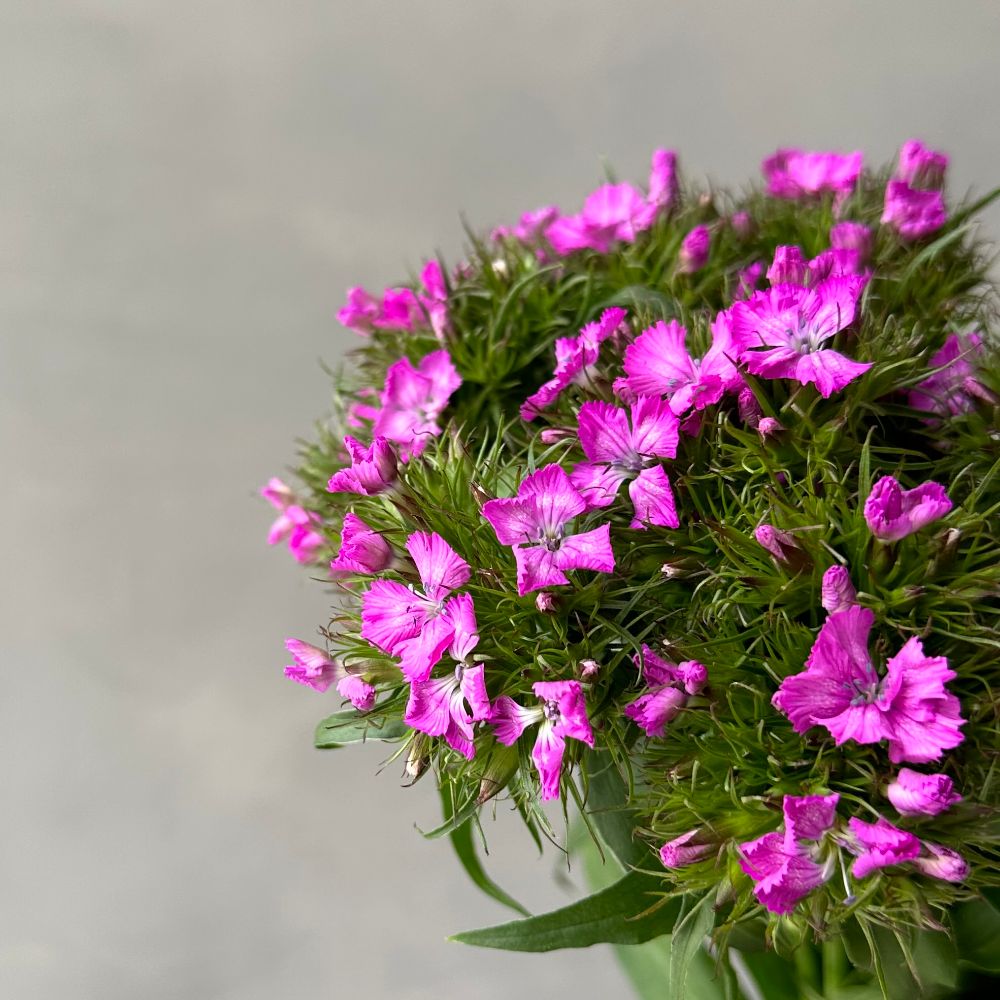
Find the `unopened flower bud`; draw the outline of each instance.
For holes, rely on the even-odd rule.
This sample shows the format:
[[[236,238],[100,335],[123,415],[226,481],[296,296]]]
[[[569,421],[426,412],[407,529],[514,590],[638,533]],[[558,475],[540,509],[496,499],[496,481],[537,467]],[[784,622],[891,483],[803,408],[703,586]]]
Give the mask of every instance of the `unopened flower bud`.
[[[470,482],[470,492],[477,505],[481,509],[488,502],[495,498],[479,484],[474,481]]]
[[[873,232],[871,228],[861,223],[849,221],[843,221],[832,226],[830,232],[830,241],[832,249],[853,251],[857,252],[860,263],[866,261],[871,253],[873,245]]]
[[[969,875],[969,865],[962,856],[952,849],[940,845],[924,842],[923,847],[929,855],[919,857],[913,860],[913,865],[923,874],[950,882],[963,882]]]
[[[588,681],[596,677],[600,670],[600,664],[596,661],[592,659],[585,659],[578,662],[578,673],[581,680]]]
[[[573,428],[563,427],[551,427],[543,429],[540,433],[540,438],[543,444],[550,445],[565,440],[577,438],[577,430]]]
[[[777,560],[783,563],[788,561],[791,554],[800,550],[800,548],[792,535],[765,523],[758,526],[753,533],[757,542],[763,547]]]
[[[423,733],[414,733],[405,767],[405,773],[415,782],[428,768],[430,761],[430,756],[428,750],[429,739]]]
[[[914,188],[926,189],[931,188],[939,188],[943,187],[948,161],[948,155],[928,148],[917,140],[910,140],[904,143],[900,151],[896,177]]]
[[[509,782],[517,769],[518,761],[518,754],[516,746],[508,746],[497,745],[491,753],[486,766],[481,776],[479,794],[476,802],[481,805],[498,794]]]
[[[711,234],[709,228],[703,224],[695,227],[685,236],[680,248],[678,259],[678,272],[689,274],[697,271],[704,267],[708,260],[711,240]]]
[[[756,428],[762,415],[762,410],[751,387],[745,386],[738,394],[738,411],[741,420],[750,427]]]
[[[667,579],[677,579],[682,578],[687,575],[685,570],[680,564],[667,562],[662,565],[660,572]]]
[[[768,417],[762,417],[759,421],[756,429],[761,437],[763,439],[780,432],[784,430],[783,426],[776,418]]]
[[[766,274],[768,280],[772,286],[780,284],[807,285],[809,274],[808,265],[799,247],[794,245],[777,247],[774,254],[774,259]]]
[[[823,607],[830,614],[844,610],[856,604],[856,591],[850,579],[849,573],[844,566],[834,565],[827,569],[823,576],[822,582],[821,601]]]
[[[693,829],[663,845],[659,852],[662,864],[668,868],[681,868],[698,861],[710,850],[709,846],[704,844],[688,844],[700,831],[697,829]]]
[[[539,612],[546,614],[552,614],[556,612],[558,608],[558,601],[555,595],[550,592],[544,591],[540,591],[537,595],[535,600],[536,608]]]
[[[749,212],[744,211],[740,211],[733,214],[730,218],[730,224],[738,237],[742,239],[748,238],[753,233],[753,221]]]
[[[924,774],[903,766],[887,790],[889,800],[901,815],[908,816],[924,815],[933,816],[945,811],[953,805],[961,801],[962,797],[954,792],[952,779],[945,774]]]

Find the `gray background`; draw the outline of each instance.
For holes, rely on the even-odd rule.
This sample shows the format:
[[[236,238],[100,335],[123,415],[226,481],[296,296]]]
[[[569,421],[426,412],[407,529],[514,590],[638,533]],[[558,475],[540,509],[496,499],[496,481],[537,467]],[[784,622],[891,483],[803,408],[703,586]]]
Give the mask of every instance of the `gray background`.
[[[333,319],[348,283],[379,287],[407,274],[436,248],[454,260],[461,247],[460,211],[481,228],[552,200],[571,210],[600,176],[602,155],[624,176],[643,182],[652,147],[676,146],[688,171],[740,184],[778,144],[864,150],[877,162],[914,134],[953,153],[952,192],[1000,184],[997,3],[541,3],[3,0],[0,36],[0,453],[3,457],[0,740],[0,996],[18,998],[507,997],[513,990],[548,997],[620,996],[624,981],[605,949],[546,957],[506,955],[444,943],[446,933],[506,918],[463,879],[445,842],[425,843],[412,827],[437,817],[431,785],[400,789],[398,764],[378,775],[378,750],[321,754],[310,749],[312,725],[335,703],[282,679],[285,635],[313,636],[327,598],[286,555],[263,544],[270,514],[253,490],[292,458],[292,443],[326,407],[329,387],[316,359],[334,360],[354,341]],[[539,860],[509,817],[493,831],[493,872],[533,908],[569,898],[551,879],[555,855]]]

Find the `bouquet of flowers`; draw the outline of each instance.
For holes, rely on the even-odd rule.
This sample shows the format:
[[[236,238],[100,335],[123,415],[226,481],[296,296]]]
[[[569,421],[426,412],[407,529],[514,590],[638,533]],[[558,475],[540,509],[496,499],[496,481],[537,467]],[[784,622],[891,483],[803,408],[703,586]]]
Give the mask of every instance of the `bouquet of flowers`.
[[[280,512],[269,534],[337,592],[329,621],[310,642],[287,639],[289,678],[344,700],[316,729],[318,748],[381,740],[414,780],[429,773],[440,789],[445,834],[477,886],[522,915],[509,923],[455,935],[470,945],[539,951],[605,942],[669,953],[669,972],[635,974],[638,992],[652,996],[940,996],[1000,969],[1000,872],[997,868],[997,696],[1000,685],[1000,360],[991,337],[998,306],[975,216],[996,194],[949,208],[943,193],[947,156],[909,140],[890,169],[865,171],[861,156],[782,149],[763,162],[764,184],[737,195],[682,183],[673,151],[655,151],[646,190],[610,178],[569,215],[550,205],[469,240],[467,258],[453,268],[431,258],[414,281],[376,294],[352,287],[338,319],[363,338],[336,384],[335,411],[301,452],[295,490],[275,478],[261,492]],[[531,916],[486,875],[478,846],[486,813],[509,801],[534,839],[565,843],[546,801],[557,801],[606,861],[595,893],[554,913]]]

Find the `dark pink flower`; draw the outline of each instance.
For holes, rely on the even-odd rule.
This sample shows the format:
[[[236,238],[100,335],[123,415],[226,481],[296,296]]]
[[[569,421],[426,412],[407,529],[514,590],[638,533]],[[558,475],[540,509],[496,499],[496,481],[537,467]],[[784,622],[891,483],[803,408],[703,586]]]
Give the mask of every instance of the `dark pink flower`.
[[[381,395],[381,409],[375,421],[374,434],[399,443],[405,458],[418,456],[430,439],[442,433],[437,420],[448,404],[450,397],[463,383],[446,350],[439,350],[425,356],[416,368],[405,356],[387,369],[385,386]]]
[[[661,210],[669,212],[674,206],[679,195],[677,175],[677,155],[674,150],[655,149],[651,158],[651,167],[649,176],[647,202]]]
[[[919,856],[921,847],[920,840],[912,834],[898,828],[880,816],[875,823],[869,823],[853,817],[849,820],[849,828],[856,841],[847,846],[857,857],[850,871],[855,878],[863,878],[878,869],[911,861]]]
[[[567,738],[574,738],[593,748],[594,738],[586,712],[585,698],[582,686],[578,681],[534,682],[532,691],[541,699],[542,705],[530,708],[521,707],[508,696],[502,696],[496,699],[489,722],[494,726],[497,740],[507,746],[513,745],[529,725],[541,722],[532,753],[532,758],[541,779],[541,799],[546,800],[558,798],[560,779]]]
[[[459,609],[449,595],[467,582],[470,572],[468,564],[436,533],[415,532],[407,539],[406,547],[414,561],[420,578],[422,591],[394,581],[376,580],[363,595],[361,636],[391,656],[401,657],[400,668],[409,681],[425,681],[445,651],[456,639],[456,615]]]
[[[937,815],[961,801],[962,797],[954,792],[952,779],[944,774],[925,774],[903,767],[899,771],[895,779],[888,787],[887,794],[890,801],[900,814],[906,816]]]
[[[341,324],[359,334],[369,334],[374,327],[375,322],[381,315],[381,303],[376,299],[361,286],[354,286],[348,289],[346,305],[338,311],[337,318]]]
[[[383,296],[380,311],[373,321],[374,326],[381,329],[398,330],[409,332],[422,325],[424,316],[417,295],[409,288],[402,287],[385,289]]]
[[[631,428],[627,411],[605,402],[589,401],[582,405],[579,417],[579,436],[582,447],[589,461],[576,465],[571,474],[571,481],[591,509],[605,507],[613,503],[623,482],[630,481],[629,492],[636,513],[630,527],[643,529],[647,523],[675,528],[679,525],[674,498],[669,481],[658,459],[675,457],[679,433],[679,422],[667,403],[656,397],[640,396],[630,408]]]
[[[697,694],[702,690],[707,680],[707,669],[697,661],[685,661],[678,664],[671,663],[658,656],[648,645],[643,644],[641,656],[637,655],[633,659],[637,667],[641,667],[643,679],[649,690],[624,708],[624,714],[638,724],[649,737],[662,737],[668,724],[686,704],[690,696]]]
[[[909,403],[913,408],[935,414],[944,418],[957,416],[972,410],[979,399],[994,404],[997,398],[976,377],[977,363],[983,352],[982,340],[977,333],[951,334],[942,347],[930,360],[930,367],[936,370],[927,378],[914,387],[909,394]]]
[[[285,667],[284,676],[324,693],[335,681],[339,693],[350,701],[358,710],[367,711],[373,707],[376,694],[374,687],[363,680],[359,674],[351,671],[338,661],[332,659],[320,648],[290,637],[285,644],[295,663]]]
[[[895,542],[947,514],[953,506],[942,485],[932,482],[926,482],[911,490],[904,490],[893,476],[885,476],[874,484],[864,506],[864,516],[873,535],[882,541]]]
[[[761,278],[765,272],[763,262],[757,261],[738,272],[736,279],[736,288],[733,296],[734,300],[748,298],[756,291]]]
[[[916,190],[901,180],[890,180],[886,187],[884,209],[881,219],[882,224],[892,226],[902,238],[908,240],[919,239],[937,231],[946,223],[947,217],[943,196],[940,190]]]
[[[890,761],[925,762],[941,758],[942,752],[962,743],[960,704],[944,685],[955,676],[944,657],[926,657],[920,640],[912,636],[897,654],[887,662],[885,676],[880,676],[872,663],[867,642],[875,616],[870,609],[853,606],[828,616],[813,646],[803,672],[784,679],[772,700],[773,705],[788,716],[796,732],[803,733],[816,724],[827,729],[838,746],[849,740],[864,744],[887,741]]]
[[[755,881],[754,893],[760,903],[774,914],[790,914],[798,901],[827,881],[832,873],[832,857],[824,862],[819,844],[833,824],[839,796],[835,793],[824,796],[783,796],[784,829],[767,834],[753,841],[740,844],[740,868]]]
[[[351,467],[337,472],[329,480],[327,489],[331,492],[346,492],[369,496],[384,492],[395,484],[397,471],[397,457],[394,448],[385,437],[376,437],[372,444],[366,448],[351,436],[346,436],[344,442],[352,461]]]
[[[433,259],[427,262],[421,272],[421,280],[424,291],[418,294],[418,300],[426,313],[432,329],[438,339],[442,340],[449,328],[449,317],[447,301],[448,293],[442,270],[438,261]]]
[[[280,514],[271,525],[267,538],[268,544],[272,545],[287,540],[291,553],[298,563],[312,562],[318,549],[324,545],[324,539],[317,529],[321,526],[319,517],[296,503],[294,494],[289,487],[276,477],[272,477],[259,492]]]
[[[701,860],[710,849],[708,845],[696,843],[691,845],[689,842],[699,834],[701,830],[693,829],[666,843],[661,848],[659,853],[662,864],[667,868],[681,868]]]
[[[841,197],[848,195],[853,191],[861,171],[863,155],[860,151],[842,155],[830,152],[809,152],[792,148],[783,148],[763,161],[761,169],[767,182],[767,191],[771,196],[786,198],[797,198],[829,191]]]
[[[699,410],[720,400],[725,392],[737,389],[743,384],[735,363],[742,346],[734,341],[728,313],[718,313],[713,329],[712,345],[701,360],[692,358],[685,346],[687,330],[673,319],[668,323],[660,321],[643,331],[625,351],[624,362],[625,376],[615,382],[614,391],[627,402],[641,395],[662,396],[669,400],[671,409],[678,417],[692,408]]]
[[[930,149],[917,140],[911,139],[904,143],[900,150],[898,165],[895,176],[913,188],[924,189],[942,188],[949,159],[945,153]]]
[[[803,384],[813,383],[824,398],[840,390],[871,367],[870,363],[857,362],[822,345],[853,322],[865,279],[861,276],[839,276],[826,279],[812,288],[783,284],[755,294],[751,299],[735,303],[730,310],[733,341],[744,346],[740,358],[751,373],[768,378],[791,378]]]
[[[843,221],[832,226],[830,230],[830,244],[833,249],[851,251],[857,254],[859,263],[863,263],[870,257],[874,240],[874,233],[869,226],[853,221]]]
[[[490,718],[491,707],[485,685],[484,664],[470,662],[468,658],[479,641],[472,596],[463,592],[452,601],[449,615],[455,633],[449,653],[457,662],[455,669],[439,679],[412,680],[410,694],[403,718],[408,725],[431,736],[443,736],[449,745],[470,760],[475,756],[473,723]]]
[[[555,341],[556,367],[553,378],[544,384],[521,405],[520,412],[522,419],[531,421],[554,402],[564,390],[573,384],[585,385],[593,378],[602,343],[617,333],[625,318],[625,310],[618,308],[612,308],[604,311],[598,321],[586,324],[576,337],[560,338]]]
[[[387,568],[393,559],[392,551],[380,534],[373,530],[352,512],[348,512],[344,518],[341,535],[341,543],[336,559],[330,563],[331,573],[336,574],[344,573],[365,575],[379,572]]]
[[[680,273],[693,273],[704,267],[708,260],[711,241],[711,232],[707,225],[698,225],[689,231],[681,243],[678,259],[678,269]]]
[[[844,610],[855,605],[857,595],[846,567],[835,565],[827,569],[822,578],[821,602],[824,609],[829,613],[833,613]]]
[[[587,504],[559,465],[549,465],[526,477],[520,485],[517,497],[491,500],[483,506],[482,515],[493,527],[501,544],[512,546],[517,567],[518,592],[522,596],[535,590],[570,583],[564,571],[575,569],[587,569],[605,572],[613,572],[614,562],[608,523],[585,533],[566,534],[566,525],[586,510]]]
[[[560,217],[550,224],[545,232],[546,238],[559,255],[564,255],[582,249],[590,249],[606,254],[616,241],[633,242],[637,233],[651,227],[659,206],[647,201],[638,189],[627,183],[602,185],[588,196],[579,215]]]

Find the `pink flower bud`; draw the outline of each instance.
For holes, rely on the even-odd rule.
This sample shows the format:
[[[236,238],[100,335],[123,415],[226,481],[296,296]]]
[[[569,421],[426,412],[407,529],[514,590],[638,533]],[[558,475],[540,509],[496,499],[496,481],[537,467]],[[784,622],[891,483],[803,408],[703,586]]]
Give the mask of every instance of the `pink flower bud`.
[[[550,445],[565,440],[577,438],[577,432],[575,428],[557,427],[550,427],[542,430],[540,434],[540,438],[543,444]]]
[[[342,529],[341,544],[337,557],[330,565],[331,573],[375,574],[388,567],[393,559],[392,550],[379,533],[373,530],[352,512],[345,515]]]
[[[952,849],[940,845],[924,842],[922,847],[930,854],[926,856],[922,855],[913,860],[913,865],[923,874],[950,882],[963,882],[969,875],[969,866],[962,856]]]
[[[776,247],[773,260],[765,275],[772,286],[782,284],[805,285],[809,283],[809,271],[808,264],[799,247],[785,245]]]
[[[874,484],[864,506],[864,516],[873,535],[881,541],[894,542],[918,530],[949,512],[953,505],[942,486],[930,481],[910,490],[904,490],[893,476],[885,476]]]
[[[540,591],[537,595],[535,600],[536,608],[539,612],[546,614],[551,614],[556,612],[558,608],[558,601],[553,593],[545,591]]]
[[[695,227],[685,236],[680,248],[678,262],[678,270],[682,273],[693,273],[704,267],[708,260],[711,240],[711,233],[707,226],[701,225]]]
[[[946,810],[956,803],[961,801],[962,797],[954,793],[952,779],[944,774],[925,774],[903,767],[887,790],[889,800],[901,815],[910,816],[923,815],[934,816]]]
[[[752,389],[746,386],[739,392],[738,401],[738,411],[741,420],[750,427],[757,428],[761,416],[763,412]]]
[[[759,421],[756,429],[761,437],[763,439],[775,434],[784,430],[783,426],[776,418],[768,417],[762,417]]]
[[[293,500],[293,492],[282,480],[276,477],[271,477],[265,486],[260,489],[260,495],[270,503],[276,510],[284,511]]]
[[[706,844],[688,844],[700,831],[694,828],[662,846],[659,853],[663,865],[668,868],[681,868],[700,860],[710,849]]]
[[[753,232],[753,221],[748,211],[740,211],[733,214],[730,218],[730,223],[734,231],[739,238],[744,239],[748,238]]]
[[[833,613],[844,610],[856,604],[856,591],[851,581],[847,569],[842,566],[836,565],[831,567],[823,574],[821,604],[828,613]]]
[[[578,665],[579,671],[579,676],[582,680],[587,681],[597,676],[600,670],[600,664],[596,661],[592,659],[585,659],[580,661]]]
[[[871,228],[861,223],[850,221],[843,221],[832,226],[830,232],[830,242],[832,249],[854,251],[858,254],[861,261],[867,260],[871,253],[873,244],[873,232]]]
[[[943,186],[949,157],[941,152],[930,149],[917,140],[910,140],[903,144],[900,152],[896,177],[912,187],[922,189],[939,188]]]
[[[768,524],[761,524],[755,529],[754,534],[756,541],[770,553],[778,562],[787,562],[790,553],[800,549],[792,535]]]

